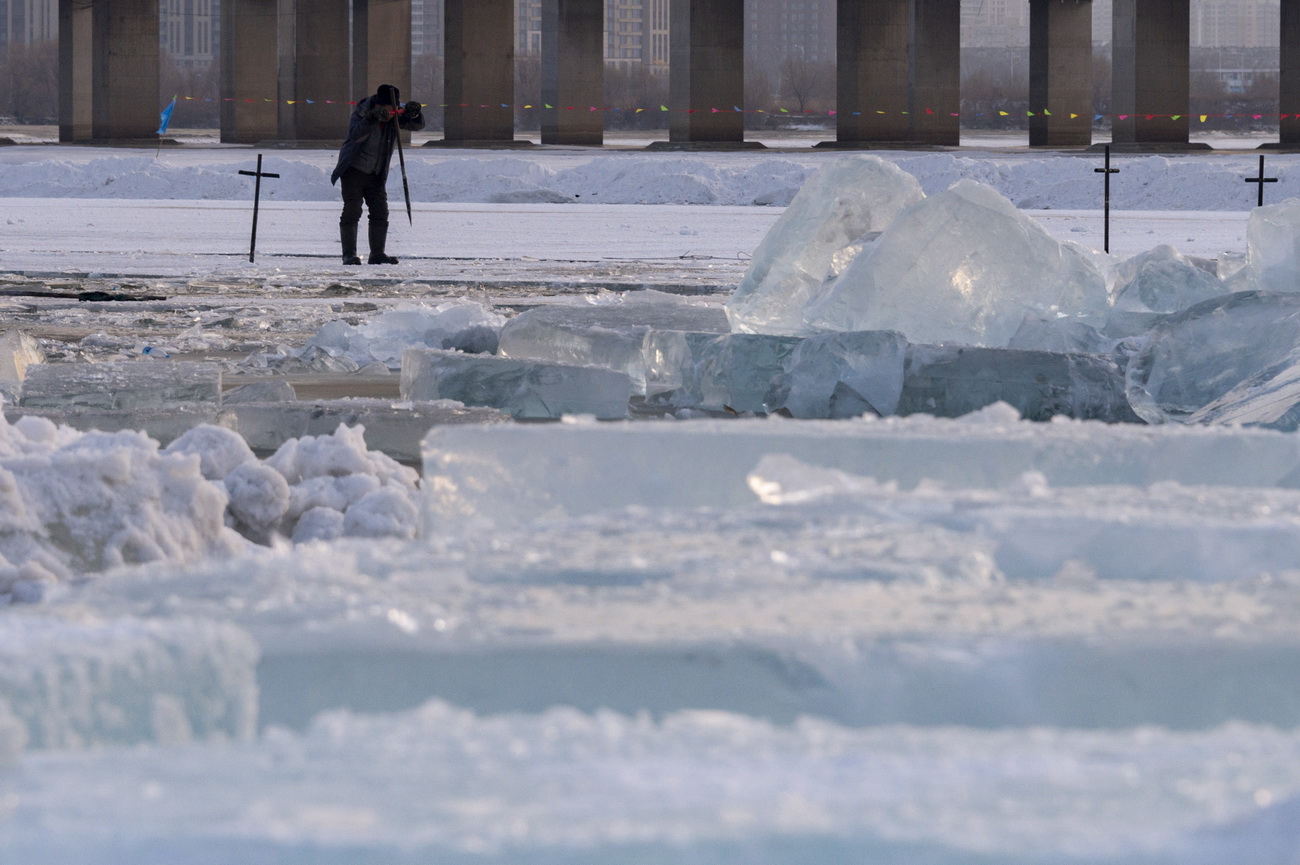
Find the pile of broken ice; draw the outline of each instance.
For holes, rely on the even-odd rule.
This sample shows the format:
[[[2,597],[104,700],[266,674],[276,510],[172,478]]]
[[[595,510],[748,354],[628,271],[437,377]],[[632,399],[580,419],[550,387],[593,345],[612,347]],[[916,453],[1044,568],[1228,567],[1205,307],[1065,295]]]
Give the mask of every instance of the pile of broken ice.
[[[801,419],[922,413],[955,417],[1001,400],[1032,420],[1059,416],[1110,421],[1239,423],[1291,429],[1300,421],[1300,372],[1290,354],[1300,332],[1287,310],[1300,283],[1300,201],[1259,209],[1251,216],[1246,264],[1238,270],[1160,247],[1114,266],[1105,257],[1053,238],[991,188],[969,180],[926,198],[913,177],[876,157],[860,156],[834,162],[811,178],[757,249],[748,272],[725,306],[650,292],[597,296],[584,305],[530,308],[503,324],[496,353],[473,354],[413,348],[403,357],[403,394],[411,399],[450,399],[499,409],[518,418],[557,418],[570,413],[625,418],[629,404],[666,412],[784,413]]]

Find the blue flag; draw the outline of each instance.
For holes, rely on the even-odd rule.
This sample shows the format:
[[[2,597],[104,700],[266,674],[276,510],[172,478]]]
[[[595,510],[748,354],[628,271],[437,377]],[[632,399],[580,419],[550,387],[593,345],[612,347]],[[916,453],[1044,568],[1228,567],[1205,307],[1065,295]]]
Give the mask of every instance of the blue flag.
[[[156,133],[161,136],[165,133],[168,127],[178,98],[174,96],[171,102],[160,114],[161,122],[160,127]]]

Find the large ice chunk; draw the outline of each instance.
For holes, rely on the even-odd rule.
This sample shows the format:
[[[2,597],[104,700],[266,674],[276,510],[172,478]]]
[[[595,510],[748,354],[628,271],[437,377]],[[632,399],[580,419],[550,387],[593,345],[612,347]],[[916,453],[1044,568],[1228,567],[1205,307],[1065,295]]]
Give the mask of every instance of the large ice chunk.
[[[1107,333],[1115,337],[1131,336],[1144,332],[1163,314],[1175,313],[1201,302],[1227,293],[1228,288],[1209,261],[1186,258],[1170,245],[1161,245],[1123,262],[1118,269],[1118,287],[1106,326]]]
[[[872,413],[888,416],[896,411],[902,388],[907,342],[901,334],[889,330],[825,334],[805,339],[795,347],[788,361],[782,383],[785,398],[777,400],[796,418],[840,418]]]
[[[917,345],[908,348],[906,374],[898,407],[898,414],[922,413],[945,417],[958,417],[999,402],[1014,406],[1025,420],[1045,420],[1058,416],[1113,422],[1134,422],[1139,420],[1126,403],[1124,372],[1115,360],[1102,356],[974,347]]]
[[[500,332],[499,356],[581,366],[603,367],[627,373],[637,394],[645,394],[647,389],[647,344],[651,331],[727,333],[729,328],[725,311],[720,306],[691,301],[652,290],[601,296],[590,304],[541,306],[523,312],[505,324]]]
[[[681,374],[682,388],[672,396],[673,404],[719,411],[750,412],[770,412],[778,408],[780,378],[801,338],[763,334],[738,333],[713,336],[709,334],[684,334],[687,363]]]
[[[386,312],[363,324],[353,324],[340,320],[328,323],[304,345],[300,357],[308,357],[317,352],[323,352],[331,358],[346,358],[360,367],[378,361],[393,369],[400,368],[403,350],[412,347],[426,347],[490,353],[496,350],[498,334],[505,321],[503,316],[474,301],[457,300],[431,307],[417,304],[404,305]]]
[[[1300,199],[1289,199],[1278,204],[1257,208],[1251,211],[1247,225],[1247,258],[1243,279],[1246,288],[1274,292],[1300,292]]]
[[[402,398],[414,400],[456,400],[467,405],[494,407],[517,418],[558,418],[565,414],[593,415],[599,418],[624,418],[627,414],[633,385],[626,373],[601,368],[558,364],[427,349],[409,349],[403,357],[401,384]]]
[[[177,403],[219,405],[221,400],[221,368],[216,364],[207,363],[138,361],[91,364],[41,364],[30,367],[24,380],[20,405],[29,408],[74,410],[89,409],[124,411],[169,407]]]
[[[1200,411],[1254,377],[1263,375],[1251,385],[1258,388],[1284,374],[1293,361],[1288,361],[1300,340],[1300,294],[1246,291],[1204,301],[1155,325],[1139,352],[1130,359],[1126,375],[1128,400],[1137,414],[1150,423],[1187,422]]]
[[[899,330],[915,343],[954,343],[1005,348],[1027,315],[1073,319],[1099,328],[1109,306],[1104,279],[1095,266],[1072,246],[1058,242],[990,186],[963,179],[949,189],[908,207],[806,310],[806,323],[820,330]]]
[[[861,155],[836,160],[810,177],[757,248],[749,268],[726,308],[733,331],[801,335],[810,332],[803,318],[804,306],[820,292],[825,281],[843,270],[861,248],[863,235],[884,230],[901,210],[925,197],[917,180],[894,165],[875,156]]]

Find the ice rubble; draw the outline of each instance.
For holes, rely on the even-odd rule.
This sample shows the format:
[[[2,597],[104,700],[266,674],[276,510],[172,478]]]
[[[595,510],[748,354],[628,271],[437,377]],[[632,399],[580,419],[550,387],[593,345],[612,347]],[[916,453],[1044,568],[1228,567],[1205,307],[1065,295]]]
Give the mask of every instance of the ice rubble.
[[[882,232],[904,208],[923,199],[920,185],[913,176],[875,156],[862,155],[835,161],[810,177],[759,246],[744,277],[726,306],[733,331],[807,336],[811,332],[803,317],[803,308],[820,295],[824,284],[841,274],[873,233]]]
[[[340,426],[333,435],[292,439],[265,461],[259,461],[239,435],[224,428],[202,425],[189,430],[165,448],[141,432],[79,432],[30,415],[11,424],[0,420],[0,580],[0,598],[35,601],[49,584],[136,563],[162,561],[180,564],[233,555],[246,549],[245,537],[266,543],[275,534],[301,539],[327,536],[412,537],[418,526],[416,472],[366,448],[360,428]],[[299,528],[305,516],[322,508],[338,514],[326,528]],[[321,513],[308,519],[308,526],[323,526]]]
[[[432,306],[413,304],[406,304],[384,312],[363,324],[353,324],[340,320],[325,324],[302,348],[296,357],[309,359],[318,352],[333,358],[346,358],[358,368],[377,362],[395,370],[401,367],[403,350],[413,347],[425,347],[477,353],[493,353],[497,350],[498,334],[506,321],[505,317],[474,301],[458,300]]]

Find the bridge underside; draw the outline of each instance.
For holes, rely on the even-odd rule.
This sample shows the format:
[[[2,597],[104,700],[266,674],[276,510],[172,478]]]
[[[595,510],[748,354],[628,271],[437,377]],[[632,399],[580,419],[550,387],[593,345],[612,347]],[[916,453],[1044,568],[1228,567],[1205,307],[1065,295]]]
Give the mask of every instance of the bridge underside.
[[[350,103],[389,82],[411,97],[411,0],[224,0],[221,13],[221,138],[230,143],[338,141],[345,132]],[[960,135],[960,0],[837,0],[837,106],[835,147],[956,146]],[[60,0],[60,141],[101,143],[156,140],[160,97],[159,0]],[[1190,0],[1114,0],[1112,93],[1113,139],[1116,146],[1188,146]],[[669,144],[732,147],[744,144],[744,0],[670,0]],[[515,0],[444,0],[445,144],[501,144],[514,141]],[[1051,147],[1086,146],[1092,140],[1091,0],[1030,0],[1030,145]],[[599,146],[603,141],[603,87],[604,0],[544,0],[541,48],[543,105],[539,107],[543,143]],[[1300,86],[1300,0],[1281,0],[1281,144],[1300,145],[1300,112]]]

